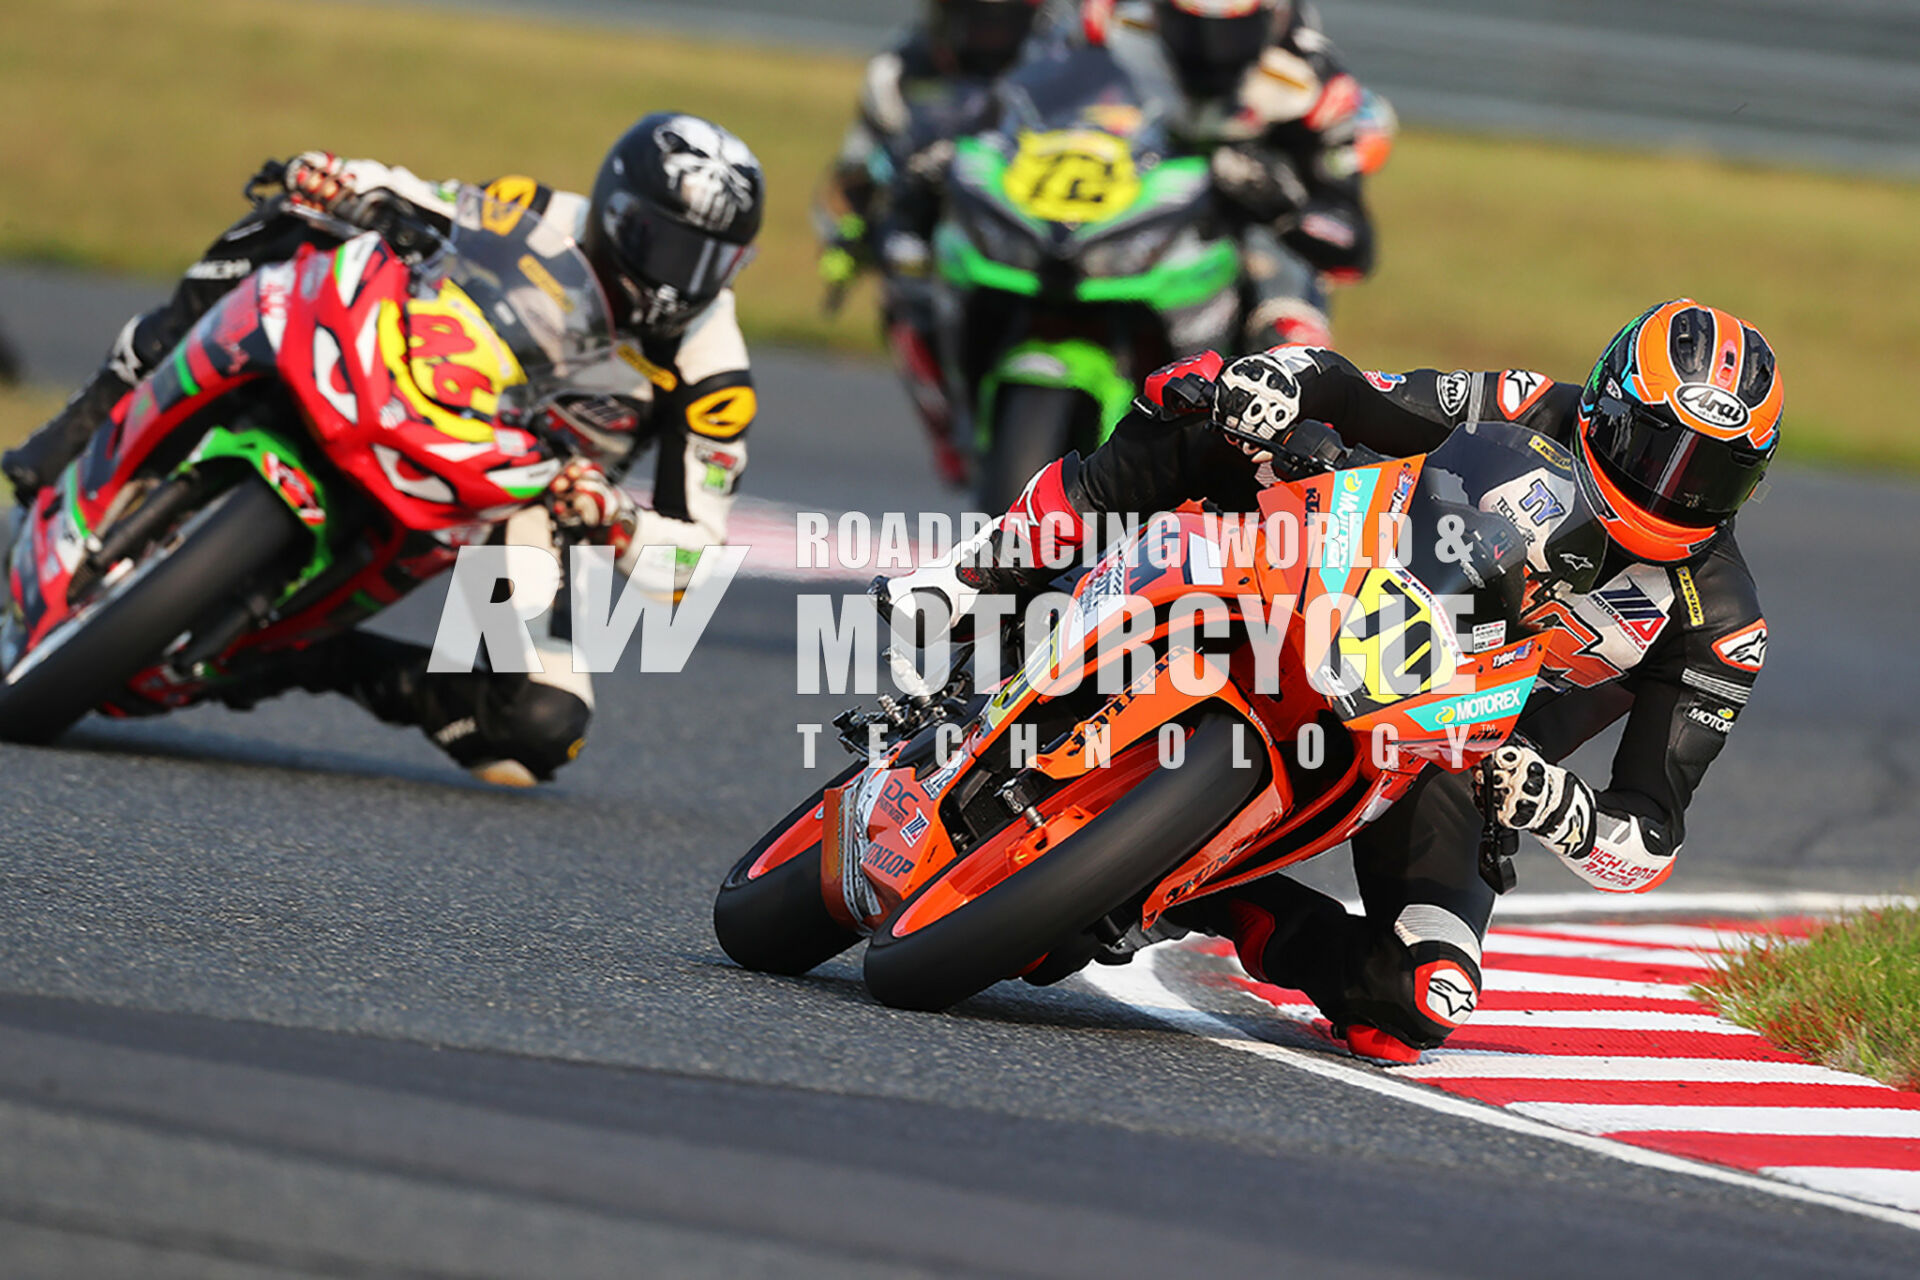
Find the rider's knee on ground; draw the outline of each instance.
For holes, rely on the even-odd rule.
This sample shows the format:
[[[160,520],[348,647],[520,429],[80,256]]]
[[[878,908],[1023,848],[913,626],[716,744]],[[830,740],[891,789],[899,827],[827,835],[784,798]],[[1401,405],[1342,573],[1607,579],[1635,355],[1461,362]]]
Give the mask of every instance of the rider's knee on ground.
[[[1339,996],[1340,1013],[1325,1009],[1336,1022],[1371,1025],[1418,1049],[1435,1048],[1469,1019],[1477,1006],[1481,985],[1479,941],[1467,923],[1445,909],[1425,904],[1411,904],[1390,924],[1360,921],[1366,936],[1359,964],[1351,971]]]
[[[1304,991],[1337,1027],[1368,1024],[1416,1048],[1434,1048],[1468,1019],[1477,1003],[1481,980],[1479,939],[1468,922],[1444,908],[1423,903],[1408,904],[1392,922],[1351,915],[1336,900],[1278,875],[1183,910],[1181,922],[1230,939],[1244,968],[1257,980]]]

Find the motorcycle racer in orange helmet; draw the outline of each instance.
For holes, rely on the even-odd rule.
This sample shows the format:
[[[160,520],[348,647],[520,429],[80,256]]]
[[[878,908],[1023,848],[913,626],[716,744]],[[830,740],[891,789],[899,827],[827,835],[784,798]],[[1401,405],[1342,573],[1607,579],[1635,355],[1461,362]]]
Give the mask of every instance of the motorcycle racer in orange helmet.
[[[1477,851],[1487,813],[1508,829],[1530,831],[1588,886],[1610,892],[1645,893],[1668,878],[1684,839],[1686,810],[1747,705],[1767,654],[1768,626],[1732,528],[1735,513],[1755,492],[1780,438],[1783,385],[1773,350],[1755,328],[1727,312],[1683,297],[1648,309],[1611,339],[1583,387],[1522,369],[1365,371],[1328,348],[1285,344],[1229,363],[1207,351],[1155,372],[1107,442],[1084,460],[1072,453],[1038,472],[1011,511],[955,557],[1012,527],[1093,530],[1099,516],[1146,515],[1202,498],[1224,511],[1256,510],[1268,461],[1337,463],[1350,443],[1394,457],[1433,451],[1454,431],[1504,423],[1541,436],[1539,454],[1493,506],[1569,576],[1566,589],[1530,583],[1522,621],[1543,640],[1547,658],[1512,739],[1494,754],[1484,797],[1462,775],[1432,772],[1351,841],[1365,916],[1285,875],[1270,876],[1182,907],[1176,924],[1229,938],[1253,976],[1307,993],[1361,1055],[1407,1062],[1469,1020],[1479,997],[1480,951],[1496,893],[1480,874]],[[965,615],[980,592],[1022,593],[1050,570],[960,560],[954,567],[922,569],[885,582],[887,607],[917,611],[921,592],[944,598],[944,616]],[[1559,763],[1620,718],[1625,727],[1604,789]],[[1558,524],[1583,505],[1598,515],[1610,537],[1599,562],[1553,542]]]

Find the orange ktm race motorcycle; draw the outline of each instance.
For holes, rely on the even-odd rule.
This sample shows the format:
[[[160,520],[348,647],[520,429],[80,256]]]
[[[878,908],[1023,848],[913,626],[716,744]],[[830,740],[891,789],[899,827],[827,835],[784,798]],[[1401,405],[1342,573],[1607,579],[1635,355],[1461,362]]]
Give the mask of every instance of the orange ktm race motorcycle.
[[[730,870],[714,904],[715,931],[725,952],[748,969],[798,975],[867,938],[863,976],[874,997],[891,1006],[938,1011],[1005,979],[1056,982],[1094,960],[1116,963],[1164,935],[1168,908],[1268,875],[1339,845],[1406,793],[1424,769],[1471,770],[1508,738],[1531,693],[1550,638],[1522,626],[1522,612],[1544,595],[1590,590],[1605,536],[1575,489],[1570,456],[1557,444],[1511,425],[1482,423],[1457,430],[1434,453],[1393,460],[1352,449],[1344,467],[1266,487],[1259,519],[1237,526],[1192,506],[1155,517],[1135,539],[1118,541],[1078,583],[1052,634],[998,690],[975,692],[963,657],[947,687],[835,720],[856,755],[876,723],[885,749],[839,776],[782,820]],[[1126,658],[1110,641],[1128,610],[1151,609],[1152,649],[1116,693],[1101,693],[1097,668]],[[1489,835],[1481,869],[1500,889],[1511,882],[1510,846]],[[1200,629],[1192,620],[1203,596],[1223,604],[1232,626]],[[1302,555],[1287,530],[1326,528],[1316,554]],[[1400,523],[1400,555],[1370,553]]]
[[[331,252],[303,246],[292,260],[256,270],[206,313],[166,360],[124,398],[81,455],[21,513],[6,563],[8,596],[0,630],[0,740],[45,742],[92,709],[123,715],[160,712],[197,701],[249,666],[354,626],[453,564],[459,547],[488,540],[506,519],[539,501],[563,460],[532,424],[543,395],[612,348],[612,325],[591,266],[572,240],[534,219],[513,219],[471,187],[458,189],[450,233],[415,227],[409,240],[426,253],[404,257],[378,235],[342,223],[321,229],[347,238]]]

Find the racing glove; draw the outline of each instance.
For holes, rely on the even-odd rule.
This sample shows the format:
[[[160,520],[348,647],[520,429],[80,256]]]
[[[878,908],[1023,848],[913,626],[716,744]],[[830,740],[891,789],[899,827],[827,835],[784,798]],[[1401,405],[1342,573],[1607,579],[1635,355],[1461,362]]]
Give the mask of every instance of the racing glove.
[[[347,175],[347,162],[330,152],[314,150],[298,154],[286,163],[282,183],[290,199],[299,204],[331,214],[337,214],[356,194]]]
[[[1308,201],[1309,193],[1286,158],[1253,144],[1234,144],[1216,148],[1211,158],[1210,167],[1215,189],[1223,199],[1240,209],[1255,222],[1274,223],[1295,213]]]
[[[1609,892],[1644,892],[1664,880],[1674,865],[1673,850],[1666,848],[1652,825],[1632,816],[1620,816],[1603,811],[1590,786],[1571,771],[1547,762],[1528,746],[1510,744],[1493,753],[1490,776],[1496,819],[1509,828],[1529,831],[1555,852],[1574,873],[1596,889]]]
[[[584,458],[573,458],[552,480],[543,498],[556,525],[562,530],[613,548],[617,560],[624,557],[632,541],[639,520],[634,501],[596,465]]]

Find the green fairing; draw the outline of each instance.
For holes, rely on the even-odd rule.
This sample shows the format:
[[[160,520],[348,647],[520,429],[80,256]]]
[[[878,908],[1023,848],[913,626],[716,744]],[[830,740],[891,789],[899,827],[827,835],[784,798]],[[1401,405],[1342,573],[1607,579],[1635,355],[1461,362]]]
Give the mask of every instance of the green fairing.
[[[181,467],[182,471],[214,458],[234,458],[251,466],[285,502],[287,498],[268,470],[265,456],[271,453],[289,465],[298,465],[312,486],[321,511],[326,511],[326,495],[320,480],[305,464],[299,453],[287,440],[264,429],[251,427],[235,431],[217,425],[209,430]],[[325,535],[325,520],[317,526],[302,525],[315,536],[314,555],[283,592],[283,600],[327,568],[334,559]],[[288,501],[289,508],[299,512],[292,502]]]
[[[1010,348],[982,380],[975,446],[983,453],[990,444],[993,404],[1003,382],[1072,389],[1085,393],[1099,405],[1101,414],[1100,442],[1104,442],[1131,404],[1134,391],[1133,382],[1122,374],[1112,354],[1099,345],[1078,338],[1054,342],[1034,340]],[[1058,375],[1033,366],[1043,360],[1053,360],[1063,367]]]

